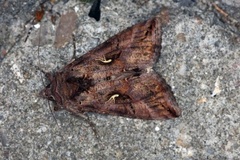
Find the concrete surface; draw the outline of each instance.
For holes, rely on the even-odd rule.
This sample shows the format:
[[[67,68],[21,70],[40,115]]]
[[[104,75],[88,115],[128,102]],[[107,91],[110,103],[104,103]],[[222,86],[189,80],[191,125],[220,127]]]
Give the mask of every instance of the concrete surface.
[[[51,13],[47,13],[41,23],[41,35],[38,28],[34,28],[25,44],[24,40],[30,26],[27,22],[33,18],[32,14],[39,4],[34,1],[8,1],[2,0],[0,4],[2,9],[0,17],[1,32],[0,96],[0,136],[1,140],[0,147],[0,159],[46,159],[53,160],[62,159],[66,160],[83,159],[146,159],[154,160],[163,159],[230,159],[237,160],[240,156],[240,98],[239,94],[240,82],[240,32],[238,24],[240,20],[239,5],[239,1],[228,1],[228,5],[216,0],[216,3],[229,13],[229,17],[235,19],[234,23],[225,21],[212,5],[210,1],[163,1],[147,0],[143,1],[135,0],[116,0],[110,1],[102,0],[102,15],[101,20],[97,22],[87,16],[91,3],[81,4],[77,1],[69,0],[64,5],[62,0],[54,5],[53,11],[63,14],[73,10],[78,16],[75,32],[77,55],[81,55],[118,32],[138,22],[143,21],[155,15],[163,5],[169,8],[171,18],[169,23],[163,30],[162,55],[156,68],[172,87],[178,102],[183,112],[181,117],[177,119],[164,121],[147,121],[102,115],[91,113],[88,118],[95,124],[99,138],[96,138],[92,129],[85,121],[65,111],[51,112],[49,108],[54,106],[38,96],[39,91],[48,83],[40,70],[49,71],[56,71],[72,59],[73,48],[70,42],[64,47],[56,49],[53,44],[56,30],[49,19]],[[41,46],[38,51],[39,41],[39,36],[41,40]]]

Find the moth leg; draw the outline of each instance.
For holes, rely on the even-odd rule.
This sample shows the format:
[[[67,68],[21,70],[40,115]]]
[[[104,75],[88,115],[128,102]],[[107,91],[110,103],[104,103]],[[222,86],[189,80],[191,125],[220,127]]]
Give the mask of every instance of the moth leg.
[[[76,59],[77,58],[76,55],[76,39],[74,34],[72,34],[72,40],[73,50],[73,54],[72,59]]]
[[[54,104],[53,109],[55,111],[60,111],[64,109],[64,108],[59,107],[57,104]]]
[[[83,113],[76,113],[78,114],[74,113],[73,115],[75,115],[77,117],[82,119],[83,120],[88,123],[88,124],[91,128],[94,133],[95,137],[98,139],[99,139],[99,135],[97,131],[96,126],[89,118],[89,116]]]

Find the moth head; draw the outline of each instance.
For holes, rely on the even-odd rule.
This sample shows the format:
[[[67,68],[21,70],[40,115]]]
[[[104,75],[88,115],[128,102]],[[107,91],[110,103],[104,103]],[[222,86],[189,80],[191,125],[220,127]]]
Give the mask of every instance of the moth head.
[[[48,72],[49,73],[45,73],[46,78],[51,82],[40,92],[40,97],[47,99],[51,101],[55,101],[54,102],[56,101],[54,94],[54,93],[55,88],[53,87],[57,85],[54,85],[54,81],[55,83],[54,79],[56,79],[55,75]]]
[[[47,85],[40,93],[40,97],[47,99],[51,101],[55,101],[55,98],[52,92],[52,84],[51,83]]]

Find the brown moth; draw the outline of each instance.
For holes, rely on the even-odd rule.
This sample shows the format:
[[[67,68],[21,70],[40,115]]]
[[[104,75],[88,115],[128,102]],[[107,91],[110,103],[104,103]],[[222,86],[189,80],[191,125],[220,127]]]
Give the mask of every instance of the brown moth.
[[[164,19],[163,17],[155,17],[147,21],[135,25],[124,30],[82,56],[78,58],[64,67],[59,71],[53,74],[48,73],[47,77],[51,83],[46,88],[41,91],[41,96],[56,103],[55,110],[64,109],[77,114],[88,112],[96,112],[101,114],[105,114],[135,118],[149,120],[166,119],[180,116],[181,112],[170,87],[160,75],[154,71],[153,67],[160,55],[162,30],[161,30]]]

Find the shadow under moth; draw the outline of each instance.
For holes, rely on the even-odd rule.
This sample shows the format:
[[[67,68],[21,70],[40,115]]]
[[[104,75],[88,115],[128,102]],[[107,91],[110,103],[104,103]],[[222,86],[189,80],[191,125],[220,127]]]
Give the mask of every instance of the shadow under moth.
[[[159,74],[155,72],[153,68],[160,55],[161,46],[162,26],[164,23],[164,14],[158,14],[160,15],[126,29],[106,41],[79,58],[68,64],[59,71],[53,74],[47,72],[46,76],[51,83],[39,93],[42,97],[55,102],[55,110],[63,109],[78,114],[89,112],[94,112],[102,114],[106,114],[148,120],[166,119],[173,118],[180,116],[181,112],[169,85],[166,82]]]

